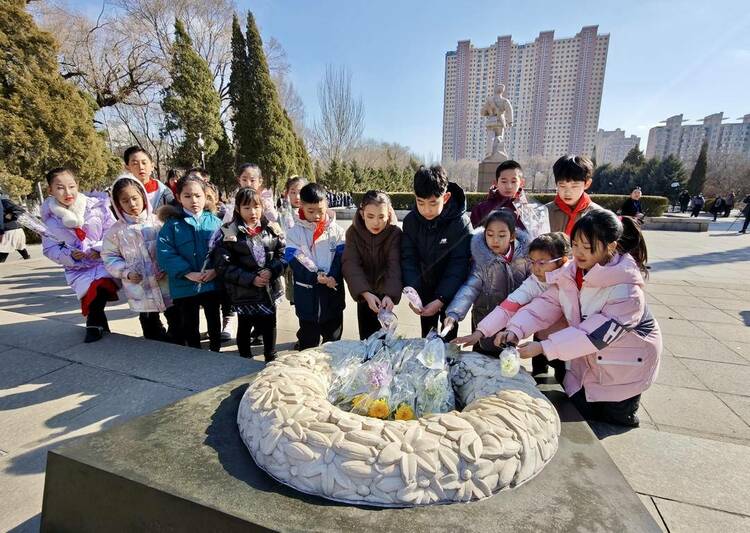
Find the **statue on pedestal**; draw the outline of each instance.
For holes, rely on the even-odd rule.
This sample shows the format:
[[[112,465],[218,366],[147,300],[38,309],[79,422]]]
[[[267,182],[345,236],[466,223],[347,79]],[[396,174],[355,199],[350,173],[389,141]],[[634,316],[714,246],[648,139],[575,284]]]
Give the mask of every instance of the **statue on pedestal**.
[[[490,161],[498,160],[500,161],[508,158],[504,141],[504,133],[506,129],[512,126],[513,120],[513,110],[510,101],[504,95],[505,85],[501,84],[496,87],[495,94],[487,99],[481,109],[481,115],[487,117],[486,126],[487,130],[493,134],[493,140],[491,150],[485,160]]]

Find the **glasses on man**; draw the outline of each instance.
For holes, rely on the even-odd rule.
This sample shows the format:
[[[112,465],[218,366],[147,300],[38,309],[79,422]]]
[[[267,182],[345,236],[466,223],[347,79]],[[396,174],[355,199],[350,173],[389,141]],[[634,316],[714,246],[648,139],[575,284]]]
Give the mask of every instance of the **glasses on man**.
[[[541,267],[551,263],[555,263],[563,259],[563,257],[558,257],[558,258],[546,260],[533,260],[529,258],[526,259],[527,263],[532,266]]]

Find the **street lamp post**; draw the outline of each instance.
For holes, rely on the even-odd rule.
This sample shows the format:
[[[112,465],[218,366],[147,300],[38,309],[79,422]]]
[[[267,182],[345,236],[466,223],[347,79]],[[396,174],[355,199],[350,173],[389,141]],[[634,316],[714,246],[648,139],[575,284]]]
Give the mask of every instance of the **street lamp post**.
[[[202,133],[201,134],[200,132],[197,140],[197,144],[200,150],[201,154],[201,164],[202,168],[205,168],[205,154],[204,149],[205,145],[205,141],[202,137]]]

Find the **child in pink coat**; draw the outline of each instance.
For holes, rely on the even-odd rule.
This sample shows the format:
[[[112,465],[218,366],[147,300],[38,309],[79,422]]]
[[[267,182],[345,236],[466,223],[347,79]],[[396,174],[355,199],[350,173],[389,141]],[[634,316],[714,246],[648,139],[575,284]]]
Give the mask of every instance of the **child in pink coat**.
[[[647,254],[643,237],[636,223],[626,216],[621,221],[611,211],[597,210],[589,213],[577,221],[572,231],[573,261],[547,275],[548,290],[523,308],[510,320],[503,341],[514,343],[550,326],[564,316],[569,325],[540,342],[524,343],[518,348],[523,358],[544,354],[560,374],[566,392],[585,418],[635,427],[639,425],[637,412],[641,393],[651,385],[657,376],[662,348],[661,332],[646,303],[644,291]]]

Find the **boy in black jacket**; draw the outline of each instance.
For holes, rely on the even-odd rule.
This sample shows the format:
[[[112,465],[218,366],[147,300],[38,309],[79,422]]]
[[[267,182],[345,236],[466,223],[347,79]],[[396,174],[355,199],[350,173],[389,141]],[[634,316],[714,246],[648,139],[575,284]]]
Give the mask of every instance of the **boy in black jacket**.
[[[464,191],[456,183],[449,183],[444,169],[438,165],[428,168],[422,167],[416,172],[413,183],[417,206],[404,218],[401,248],[401,267],[404,286],[415,288],[424,306],[421,312],[412,307],[415,312],[421,316],[422,336],[426,336],[429,331],[445,320],[444,309],[467,278],[470,271],[470,259],[471,225],[466,210]],[[457,331],[453,329],[446,337],[446,341],[455,338]]]

